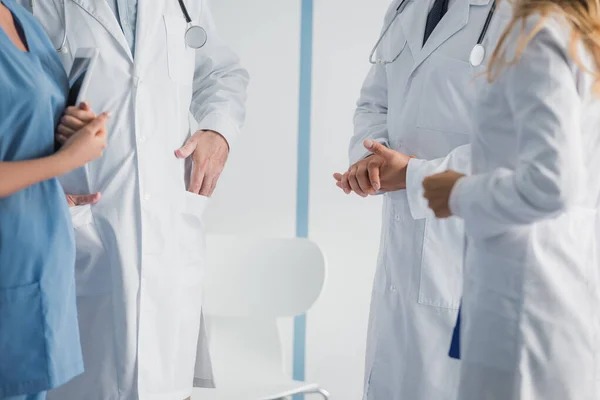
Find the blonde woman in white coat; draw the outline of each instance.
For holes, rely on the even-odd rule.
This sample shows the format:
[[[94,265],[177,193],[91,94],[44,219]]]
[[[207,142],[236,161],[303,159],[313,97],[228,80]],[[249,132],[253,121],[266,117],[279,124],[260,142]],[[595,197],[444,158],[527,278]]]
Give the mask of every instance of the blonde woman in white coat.
[[[473,176],[465,177],[451,170],[424,180],[425,196],[438,217],[458,216],[464,220],[468,237],[463,305],[461,382],[457,398],[461,400],[593,400],[600,398],[600,316],[598,248],[598,209],[600,202],[600,81],[600,0],[514,0],[513,20],[501,38],[488,70],[489,84],[481,88],[476,115],[478,125],[472,146]]]

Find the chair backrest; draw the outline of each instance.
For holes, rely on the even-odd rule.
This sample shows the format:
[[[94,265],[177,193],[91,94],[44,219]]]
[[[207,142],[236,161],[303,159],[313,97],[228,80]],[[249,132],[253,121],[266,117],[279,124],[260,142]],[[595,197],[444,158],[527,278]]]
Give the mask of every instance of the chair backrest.
[[[289,317],[299,315],[310,309],[320,294],[326,278],[326,269],[324,255],[316,244],[306,239],[253,238],[217,235],[208,235],[207,240],[207,265],[204,294],[204,311],[206,315],[248,317]]]
[[[308,240],[298,239],[263,239],[223,236],[207,237],[207,267],[205,283],[204,307],[211,360],[215,385],[219,387],[243,383],[259,384],[280,382],[290,378],[284,376],[281,341],[277,321],[278,317],[295,316],[308,311],[317,299],[324,285],[326,273],[324,256],[318,246]]]

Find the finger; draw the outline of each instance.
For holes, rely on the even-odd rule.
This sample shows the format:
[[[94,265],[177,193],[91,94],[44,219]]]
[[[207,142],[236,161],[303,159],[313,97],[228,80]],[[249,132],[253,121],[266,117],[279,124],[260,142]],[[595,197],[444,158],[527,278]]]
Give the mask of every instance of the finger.
[[[375,191],[379,191],[381,187],[380,176],[380,172],[379,165],[376,163],[370,163],[368,167],[368,174],[371,186],[372,186]]]
[[[79,108],[84,111],[92,111],[91,105],[86,101],[84,101],[80,103]]]
[[[204,182],[204,177],[205,173],[203,169],[196,165],[194,165],[192,169],[189,188],[188,189],[189,192],[197,194],[200,194],[200,191]]]
[[[69,115],[64,115],[61,119],[61,124],[64,125],[69,128],[76,131],[82,128],[94,118],[85,121]]]
[[[375,191],[372,187],[370,182],[368,173],[366,165],[363,164],[357,168],[357,178],[358,184],[363,193],[367,195],[370,194],[375,194]]]
[[[86,205],[96,204],[100,200],[101,196],[100,192],[97,193],[84,195],[66,195],[69,207],[81,206]]]
[[[341,182],[341,181],[343,177],[343,175],[339,173],[335,173],[333,176],[334,178],[337,182]]]
[[[57,134],[55,138],[58,143],[62,145],[68,141],[68,137],[60,134]]]
[[[200,190],[199,194],[203,196],[210,197],[211,197],[214,192],[218,179],[218,174],[214,176],[205,176],[202,187]]]
[[[72,136],[76,131],[62,124],[60,124],[57,129],[57,133],[58,133],[61,135],[68,137]]]
[[[372,153],[376,155],[380,156],[386,159],[390,159],[394,154],[393,150],[390,149],[375,141],[368,139],[364,141],[364,145],[366,149],[367,149]]]
[[[197,144],[196,140],[193,136],[192,138],[188,139],[184,145],[182,147],[175,151],[175,156],[180,159],[184,159],[190,156],[195,150],[197,146]]]
[[[71,195],[65,195],[68,205],[69,208],[74,207],[76,205],[74,201],[73,200]]]
[[[91,109],[87,108],[86,109],[79,107],[72,107],[74,106],[68,107],[65,111],[65,116],[70,116],[87,123],[91,122],[96,116]]]
[[[95,134],[100,133],[100,131],[104,130],[105,125],[110,116],[110,113],[106,112],[100,115],[91,122],[86,125],[84,129],[88,132],[91,133]]]
[[[342,188],[346,194],[350,194],[351,192],[351,188],[349,182],[349,174],[347,171],[342,177],[341,183],[342,187]]]
[[[356,169],[353,169],[350,173],[348,179],[351,190],[355,192],[358,195],[362,197],[366,197],[366,195],[362,190],[359,185],[356,175]]]

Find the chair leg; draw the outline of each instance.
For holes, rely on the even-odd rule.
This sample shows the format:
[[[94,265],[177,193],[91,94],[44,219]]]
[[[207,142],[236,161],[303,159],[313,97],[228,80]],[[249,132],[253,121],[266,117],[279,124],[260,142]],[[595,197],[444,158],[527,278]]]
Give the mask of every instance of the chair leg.
[[[325,390],[321,388],[315,390],[314,391],[306,392],[306,394],[320,394],[323,398],[325,400],[329,400],[330,394]]]

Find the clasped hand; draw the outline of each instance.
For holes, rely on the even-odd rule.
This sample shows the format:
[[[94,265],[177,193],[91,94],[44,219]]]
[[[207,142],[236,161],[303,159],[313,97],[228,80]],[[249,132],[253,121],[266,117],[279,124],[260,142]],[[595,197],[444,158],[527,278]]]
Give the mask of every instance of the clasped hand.
[[[389,192],[406,189],[406,173],[409,161],[414,156],[408,156],[402,153],[388,148],[379,143],[372,140],[365,140],[364,144],[365,148],[371,152],[370,156],[352,165],[345,174],[337,173],[333,175],[337,186],[347,194],[354,192],[363,198],[369,195],[374,195],[378,192]]]

